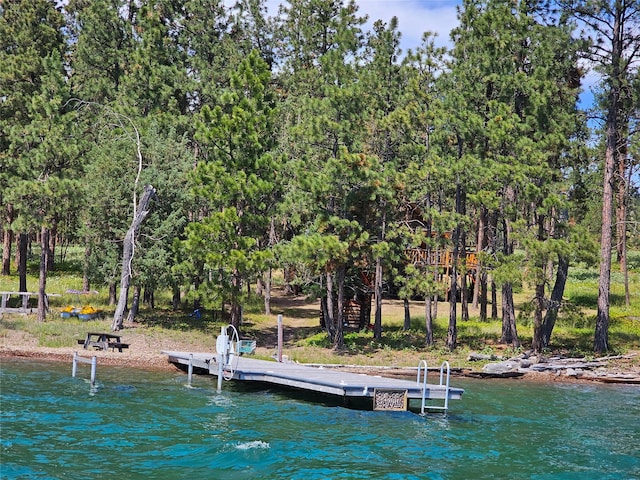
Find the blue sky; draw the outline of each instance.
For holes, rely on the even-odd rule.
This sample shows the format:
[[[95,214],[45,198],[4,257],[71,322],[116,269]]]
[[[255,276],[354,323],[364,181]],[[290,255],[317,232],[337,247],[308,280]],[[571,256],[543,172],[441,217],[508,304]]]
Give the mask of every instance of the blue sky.
[[[430,31],[438,34],[438,44],[449,44],[449,33],[458,24],[456,7],[460,2],[456,0],[356,0],[361,13],[369,15],[369,26],[379,19],[387,22],[395,15],[399,21],[399,30],[402,34],[402,46],[403,50],[416,47],[420,42],[424,31]]]
[[[361,15],[368,15],[369,20],[365,28],[369,30],[377,19],[387,22],[394,16],[398,17],[399,25],[399,30],[402,34],[401,41],[401,47],[404,53],[410,48],[414,48],[419,45],[424,32],[429,31],[439,34],[435,44],[451,46],[449,35],[452,29],[458,25],[457,12],[457,6],[461,4],[461,0],[356,0]],[[583,92],[581,96],[581,106],[586,109],[593,101],[593,96],[590,90],[597,80],[593,74],[589,74],[583,81]],[[275,15],[282,0],[267,0],[266,4],[271,15]]]
[[[450,30],[458,24],[457,19],[456,6],[461,2],[458,0],[356,0],[361,15],[368,15],[369,21],[366,27],[370,28],[377,19],[387,22],[395,15],[399,21],[399,30],[402,34],[402,50],[415,47],[420,43],[424,31],[431,31],[437,33],[441,44],[448,42]],[[283,0],[267,0],[266,2],[270,15],[276,15],[279,4],[284,3]]]

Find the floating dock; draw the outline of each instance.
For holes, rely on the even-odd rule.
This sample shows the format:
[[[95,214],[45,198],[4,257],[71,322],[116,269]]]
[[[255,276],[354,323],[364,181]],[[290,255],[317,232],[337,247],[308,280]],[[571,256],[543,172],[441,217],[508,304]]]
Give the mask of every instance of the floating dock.
[[[224,368],[223,375],[224,379],[251,382],[259,382],[329,395],[343,397],[345,405],[350,405],[352,400],[368,403],[376,410],[408,410],[410,401],[419,402],[418,406],[423,412],[427,409],[447,410],[449,400],[461,399],[464,389],[449,386],[448,373],[445,380],[444,371],[440,368],[439,384],[427,384],[426,374],[427,370],[425,361],[422,377],[419,366],[416,381],[345,372],[327,368],[321,368],[286,362],[266,361],[236,355]],[[214,353],[202,353],[171,351],[163,351],[168,357],[169,362],[191,369],[204,370],[213,375],[218,376],[220,371],[219,356]],[[431,400],[439,400],[444,402],[444,406],[425,404]]]

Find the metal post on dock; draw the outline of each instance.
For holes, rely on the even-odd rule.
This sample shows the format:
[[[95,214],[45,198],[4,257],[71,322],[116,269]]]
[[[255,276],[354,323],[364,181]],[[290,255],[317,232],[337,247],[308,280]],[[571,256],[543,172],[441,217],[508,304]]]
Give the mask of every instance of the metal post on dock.
[[[94,356],[92,357],[91,366],[91,377],[90,382],[91,380],[91,385],[95,385],[96,374],[97,360],[96,356]]]
[[[74,378],[76,377],[77,369],[77,359],[78,355],[77,352],[74,352],[72,366],[72,378]]]
[[[190,353],[189,357],[188,372],[188,386],[191,386],[192,381],[193,367],[193,353]]]
[[[277,330],[278,336],[277,357],[277,361],[282,363],[283,336],[283,329],[282,316],[280,313],[277,317]]]
[[[221,332],[216,341],[216,347],[218,367],[217,386],[217,392],[220,393],[222,389],[223,370],[224,364],[227,358],[229,347],[229,337],[227,333],[226,327],[221,327]]]

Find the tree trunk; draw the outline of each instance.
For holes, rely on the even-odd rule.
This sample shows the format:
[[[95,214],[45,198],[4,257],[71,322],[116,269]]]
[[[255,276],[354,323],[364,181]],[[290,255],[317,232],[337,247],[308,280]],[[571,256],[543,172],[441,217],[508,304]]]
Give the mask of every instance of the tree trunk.
[[[140,297],[141,291],[141,287],[138,285],[134,285],[132,303],[127,316],[127,322],[134,322],[139,310]]]
[[[458,267],[460,252],[461,225],[458,223],[454,229],[453,238],[453,250],[451,259],[450,284],[449,305],[450,303],[449,322],[446,344],[447,348],[451,351],[455,350],[457,343],[457,319],[458,275],[459,271]],[[456,213],[461,214],[464,212],[464,194],[459,181],[456,186]]]
[[[460,252],[459,254],[461,267],[460,276],[460,290],[461,312],[461,317],[462,321],[469,321],[469,313],[468,304],[469,294],[467,282],[467,261],[466,238],[466,232],[464,228],[461,228],[460,239]],[[466,207],[463,195],[462,206],[462,214],[466,213]]]
[[[264,305],[265,313],[267,316],[271,315],[271,311],[270,307],[271,301],[272,277],[272,268],[267,268],[269,269],[265,272],[263,289]]]
[[[28,236],[26,233],[20,233],[18,236],[17,260],[19,279],[19,292],[27,292],[27,278]]]
[[[490,254],[495,254],[498,249],[497,245],[498,241],[497,229],[498,223],[498,211],[492,211],[489,215],[489,237],[487,240]],[[497,320],[498,318],[497,286],[492,274],[491,276],[491,320]]]
[[[337,296],[337,317],[334,343],[334,347],[336,350],[340,350],[344,348],[344,327],[345,320],[344,316],[345,306],[344,289],[346,269],[343,264],[336,269],[337,289],[338,287]]]
[[[39,322],[44,322],[46,318],[46,314],[48,310],[48,302],[46,294],[46,288],[47,268],[49,251],[48,247],[49,237],[49,232],[44,225],[41,229],[41,250],[39,271],[38,308],[38,312],[37,317]]]
[[[614,182],[615,158],[617,119],[617,114],[615,106],[615,99],[611,99],[607,121],[607,140],[605,154],[603,190],[600,260],[600,266],[597,311],[594,339],[594,352],[601,353],[608,351],[608,335],[609,321],[611,260],[612,246],[612,221]],[[615,95],[611,93],[610,97]]]
[[[564,292],[568,274],[569,262],[567,257],[560,255],[558,260],[558,264],[555,283],[551,295],[550,301],[545,315],[541,325],[540,329],[534,329],[534,335],[532,345],[534,352],[539,353],[549,346],[552,332],[556,322],[559,310],[562,304],[562,299]]]
[[[110,306],[115,305],[117,300],[116,293],[117,289],[116,287],[116,283],[112,281],[112,282],[109,283],[109,301],[108,301]]]
[[[488,320],[487,313],[488,293],[487,276],[486,272],[483,271],[480,276],[480,302],[479,300],[480,308],[479,319],[481,322],[485,322]]]
[[[622,140],[621,135],[617,135],[617,139],[620,143],[616,148],[615,154],[616,156],[617,174],[614,175],[615,195],[616,196],[615,209],[616,223],[615,221],[616,233],[616,255],[617,261],[621,263],[626,253],[625,251],[627,230],[627,213],[626,162],[626,143]],[[620,124],[617,128],[623,128]]]
[[[55,255],[57,235],[57,227],[56,223],[54,223],[48,233],[47,254],[47,271],[52,271],[55,266]]]
[[[142,300],[144,305],[151,309],[155,309],[155,292],[154,288],[150,286],[146,286],[143,291]]]
[[[232,286],[230,307],[231,323],[236,329],[239,333],[240,328],[242,313],[242,308],[240,302],[240,296],[242,285],[242,279],[240,273],[236,267],[232,273]]]
[[[460,294],[461,304],[461,317],[462,321],[469,321],[469,312],[468,303],[469,290],[467,284],[467,274],[462,274],[460,278],[461,280]]]
[[[472,306],[475,310],[478,308],[481,295],[481,281],[482,271],[480,263],[481,252],[483,252],[486,245],[486,237],[485,228],[487,221],[487,211],[485,207],[481,207],[480,216],[479,216],[477,236],[476,251],[476,257],[478,260],[477,266],[475,272],[475,278],[472,301]],[[485,312],[486,314],[486,307]]]
[[[327,325],[328,323],[329,316],[327,302],[327,297],[321,297],[320,302],[321,316],[320,320],[320,324],[321,328],[326,329],[329,339],[331,339],[331,334]]]
[[[502,288],[502,309],[503,315],[501,343],[510,344],[515,348],[519,347],[520,343],[518,338],[515,319],[515,311],[513,297],[512,285],[509,283],[505,283]]]
[[[410,304],[408,299],[404,297],[403,301],[404,311],[404,321],[403,330],[406,331],[410,330],[411,326],[410,309]]]
[[[13,233],[11,229],[7,226],[3,231],[3,246],[2,269],[1,275],[10,275],[11,257],[11,250],[13,239]]]
[[[500,343],[510,344],[516,349],[520,344],[517,333],[515,315],[515,309],[513,297],[512,283],[504,283],[502,287],[502,334]],[[504,223],[504,254],[508,256],[513,254],[514,247],[511,238],[511,228],[509,222],[505,218]]]
[[[376,304],[374,324],[374,339],[380,340],[382,337],[382,299],[383,273],[382,260],[381,256],[376,257],[375,276],[375,294]],[[380,242],[385,241],[386,227],[386,212],[383,212],[380,237]],[[387,202],[383,202],[382,207],[384,208]]]
[[[492,305],[491,312],[491,316],[492,320],[497,320],[498,318],[498,311],[497,290],[497,286],[493,278],[491,280],[491,296],[492,300],[491,301]]]
[[[90,289],[89,264],[89,260],[91,253],[91,249],[88,243],[87,239],[85,239],[85,245],[83,267],[83,291],[88,292]]]
[[[429,346],[433,345],[434,341],[433,334],[433,327],[432,304],[432,298],[429,293],[425,298],[425,329],[426,333],[425,344]]]
[[[367,292],[358,291],[356,295],[357,300],[360,305],[359,330],[366,328],[370,324],[371,318],[371,309],[372,295]]]
[[[382,265],[382,261],[379,256],[376,260],[374,290],[375,304],[374,327],[374,339],[380,340],[382,336]]]
[[[324,317],[325,322],[325,326],[327,331],[330,343],[333,344],[335,339],[335,320],[334,315],[335,309],[334,309],[333,286],[333,276],[331,272],[326,272],[326,314]]]
[[[291,295],[295,294],[294,288],[291,284],[295,277],[295,269],[291,266],[287,266],[283,268],[284,284],[284,295]]]
[[[14,214],[13,205],[7,205],[5,221],[6,221],[6,225],[3,231],[3,245],[2,268],[1,275],[10,275],[11,261],[11,254],[13,239],[13,232],[10,226],[13,221]]]
[[[541,272],[537,279],[537,282],[535,286],[534,309],[534,332],[533,345],[540,346],[536,336],[540,336],[543,326],[543,312],[545,308],[545,287],[548,275],[545,270],[549,266],[544,264],[548,263],[544,259],[540,259],[537,267],[540,268]],[[538,215],[536,220],[538,233],[537,236],[538,241],[542,242],[545,240],[544,217],[543,215]],[[541,351],[538,349],[534,346],[534,351]]]
[[[607,101],[608,108],[605,129],[605,150],[603,184],[602,219],[601,232],[601,255],[596,322],[594,337],[594,351],[601,354],[609,350],[608,340],[610,296],[612,237],[612,222],[614,194],[614,176],[616,168],[616,150],[620,143],[619,118],[623,106],[621,97],[622,82],[625,76],[625,69],[622,58],[624,51],[623,23],[624,19],[623,2],[614,2],[613,22],[611,34],[611,54],[609,80],[609,89]]]
[[[533,350],[540,353],[542,343],[541,339],[543,327],[543,312],[545,305],[545,283],[538,283],[535,287],[534,308],[534,330],[532,346]]]
[[[122,270],[118,303],[116,307],[112,324],[112,330],[117,331],[123,328],[124,314],[126,307],[129,287],[132,275],[132,263],[134,255],[135,241],[141,225],[149,213],[151,199],[155,196],[155,189],[150,185],[145,185],[143,193],[139,201],[138,207],[128,231],[125,236],[123,244],[123,253]]]
[[[629,200],[628,198],[629,186],[631,182],[631,168],[626,171],[626,164],[625,157],[620,153],[620,157],[618,160],[620,166],[619,173],[621,177],[618,182],[618,199],[617,220],[616,224],[618,229],[618,243],[619,247],[618,254],[620,269],[623,275],[625,294],[625,306],[630,307],[630,297],[629,280],[627,260],[627,220],[628,210],[627,205]],[[626,147],[624,151],[626,154]]]
[[[179,308],[180,304],[180,289],[178,285],[173,283],[172,288],[172,309],[175,311]]]

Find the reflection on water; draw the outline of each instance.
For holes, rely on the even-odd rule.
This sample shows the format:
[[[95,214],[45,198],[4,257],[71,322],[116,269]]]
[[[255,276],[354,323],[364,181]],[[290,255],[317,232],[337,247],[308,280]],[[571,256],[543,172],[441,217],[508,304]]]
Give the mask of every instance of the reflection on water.
[[[81,369],[73,379],[70,365],[3,359],[0,374],[1,404],[1,479],[43,479],[120,477],[124,479],[249,479],[258,478],[331,479],[338,478],[441,479],[524,478],[547,479],[617,479],[640,478],[640,389],[636,386],[529,384],[519,380],[483,381],[454,379],[453,384],[465,388],[464,400],[451,402],[449,415],[431,414],[425,417],[405,412],[373,412],[344,409],[330,402],[316,403],[311,398],[279,391],[248,389],[225,382],[222,393],[216,393],[215,377],[195,376],[192,389],[185,385],[185,374],[137,371],[98,365],[97,384],[92,388]]]

